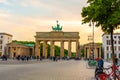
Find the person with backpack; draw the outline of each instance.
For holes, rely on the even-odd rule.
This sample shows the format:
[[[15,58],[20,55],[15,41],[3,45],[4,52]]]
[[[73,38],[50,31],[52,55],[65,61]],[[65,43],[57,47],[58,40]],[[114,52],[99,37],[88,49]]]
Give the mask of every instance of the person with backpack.
[[[95,79],[97,75],[103,73],[103,70],[104,62],[102,58],[99,58],[97,61],[97,63],[95,71]]]

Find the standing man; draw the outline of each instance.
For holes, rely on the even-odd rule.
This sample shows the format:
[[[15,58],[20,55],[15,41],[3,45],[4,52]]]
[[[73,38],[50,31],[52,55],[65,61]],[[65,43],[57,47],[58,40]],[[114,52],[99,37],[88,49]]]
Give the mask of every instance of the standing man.
[[[118,59],[115,55],[115,65],[119,64],[118,63]]]
[[[97,65],[95,71],[95,78],[97,79],[96,75],[97,76],[99,74],[103,73],[103,70],[104,62],[102,58],[98,58],[100,59],[97,59]]]

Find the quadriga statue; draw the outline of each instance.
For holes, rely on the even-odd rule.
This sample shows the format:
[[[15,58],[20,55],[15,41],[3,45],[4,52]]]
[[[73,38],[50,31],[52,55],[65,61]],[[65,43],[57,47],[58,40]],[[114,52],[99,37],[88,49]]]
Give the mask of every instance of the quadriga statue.
[[[55,31],[62,31],[62,25],[61,27],[58,23],[58,20],[57,22],[56,20],[57,24],[56,26],[52,26],[52,30]]]

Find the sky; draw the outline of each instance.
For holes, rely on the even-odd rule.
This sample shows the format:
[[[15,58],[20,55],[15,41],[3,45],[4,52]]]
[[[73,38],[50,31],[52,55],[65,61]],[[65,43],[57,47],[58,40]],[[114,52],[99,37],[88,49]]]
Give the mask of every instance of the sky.
[[[60,25],[63,26],[63,31],[66,32],[79,32],[80,38],[80,44],[85,44],[91,41],[88,40],[88,36],[92,35],[93,27],[94,26],[89,27],[89,24],[81,24],[82,22],[81,12],[83,7],[87,6],[87,0],[0,0],[0,32],[4,32],[9,33],[13,35],[13,40],[33,41],[35,40],[34,35],[35,37],[36,32],[48,32],[52,31],[52,26],[55,26],[56,24],[56,20],[58,20]],[[102,42],[102,35],[103,33],[100,27],[98,28],[94,28],[95,38],[94,36],[95,42]]]

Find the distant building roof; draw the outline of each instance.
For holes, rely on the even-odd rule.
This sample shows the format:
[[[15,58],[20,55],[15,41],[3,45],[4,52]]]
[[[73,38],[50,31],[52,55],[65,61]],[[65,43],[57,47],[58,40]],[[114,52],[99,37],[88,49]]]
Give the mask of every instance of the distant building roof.
[[[0,33],[0,35],[7,35],[12,37],[13,35],[6,33],[2,32],[4,33]]]
[[[6,44],[9,45],[13,45],[14,44],[23,46],[30,47],[34,47],[36,45],[34,44],[25,44],[18,42],[13,42]]]
[[[25,46],[29,46],[30,47],[35,46],[35,44],[24,44]]]
[[[89,43],[83,45],[85,46],[90,45],[93,45],[93,42]],[[102,43],[94,43],[94,45],[102,45]]]
[[[120,35],[120,33],[113,33],[113,35]],[[111,35],[109,34],[105,34],[105,32],[102,36],[107,35]]]
[[[34,44],[24,44],[19,42],[15,42],[15,43],[20,44],[25,46],[32,47],[36,45]]]

